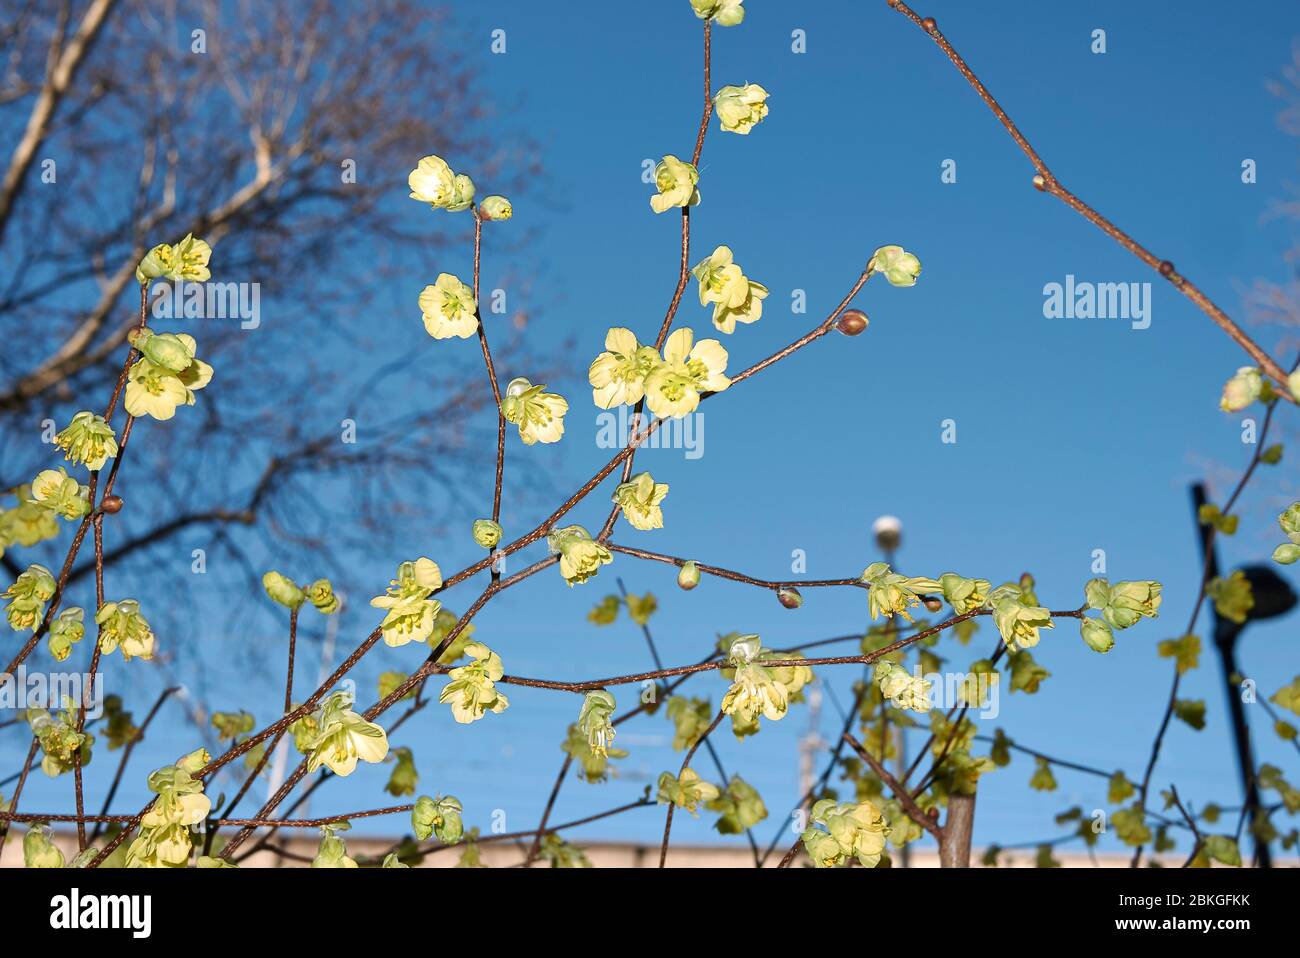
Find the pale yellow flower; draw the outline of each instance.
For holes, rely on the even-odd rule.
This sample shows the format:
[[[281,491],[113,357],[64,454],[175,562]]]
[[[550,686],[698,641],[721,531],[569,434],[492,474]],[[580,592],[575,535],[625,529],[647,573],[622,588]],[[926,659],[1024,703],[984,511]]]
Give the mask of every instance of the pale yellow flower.
[[[608,330],[605,340],[605,351],[598,355],[589,367],[589,382],[593,389],[593,401],[597,407],[607,409],[626,404],[630,405],[639,402],[644,394],[645,379],[651,370],[661,362],[658,352],[652,346],[641,346],[630,329],[615,327]]]
[[[508,697],[496,689],[495,682],[504,675],[501,658],[482,643],[472,642],[465,645],[465,653],[472,661],[467,665],[451,669],[448,674],[451,680],[440,693],[439,703],[450,704],[453,717],[459,724],[468,724],[481,718],[488,710],[496,714],[504,711],[509,705]]]
[[[592,539],[588,531],[580,525],[572,525],[554,531],[548,535],[548,546],[551,552],[560,556],[560,572],[569,585],[580,584],[596,574],[601,566],[612,562],[612,553],[602,544]]]
[[[358,762],[379,763],[387,756],[389,749],[386,733],[382,727],[369,721],[349,708],[352,702],[351,696],[343,692],[334,692],[315,715],[317,730],[310,744],[307,769],[309,773],[324,765],[337,775],[348,776],[354,771]]]
[[[478,329],[477,304],[474,298],[472,288],[453,275],[446,273],[440,273],[434,285],[425,286],[418,299],[425,328],[429,335],[436,339],[442,339],[454,337],[469,338],[475,335]]]
[[[695,166],[672,155],[665,155],[663,159],[655,168],[655,183],[658,193],[650,198],[650,204],[654,213],[661,213],[673,207],[684,207],[696,205],[700,202],[700,195],[696,186],[699,176]]]
[[[685,327],[672,333],[665,344],[664,361],[647,375],[645,386],[645,400],[651,411],[661,418],[685,416],[696,409],[702,392],[720,392],[729,387],[731,380],[724,374],[729,355],[717,340],[709,339],[694,343],[693,331]]]
[[[408,184],[410,188],[410,198],[429,204],[434,208],[446,208],[453,198],[455,191],[455,174],[443,159],[435,155],[430,155],[422,158],[415,169],[408,176]]]
[[[511,381],[502,402],[502,412],[507,421],[517,425],[520,437],[526,445],[558,442],[564,431],[563,419],[568,410],[568,403],[561,395],[544,392],[545,385],[534,386],[528,379],[520,377]]]
[[[714,101],[722,130],[743,135],[748,134],[769,112],[766,102],[768,94],[764,88],[756,84],[747,84],[742,87],[731,85],[722,87],[715,96]]]
[[[737,322],[749,324],[760,319],[762,314],[762,301],[768,294],[767,287],[749,280],[734,261],[731,248],[719,245],[710,256],[696,265],[692,271],[699,284],[699,297],[701,305],[714,304],[713,322],[716,328],[723,333],[732,334]]]
[[[640,530],[649,530],[663,527],[663,518],[660,504],[669,492],[669,485],[662,483],[656,483],[650,473],[642,472],[616,488],[611,500],[621,507],[624,516],[633,527]]]

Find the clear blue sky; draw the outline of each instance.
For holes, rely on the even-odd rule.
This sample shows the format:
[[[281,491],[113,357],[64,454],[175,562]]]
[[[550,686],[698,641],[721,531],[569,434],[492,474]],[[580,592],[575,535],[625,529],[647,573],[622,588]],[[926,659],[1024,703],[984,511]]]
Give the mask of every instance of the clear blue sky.
[[[1092,654],[1065,621],[1034,652],[1053,675],[1038,696],[1004,695],[998,724],[1026,745],[1140,777],[1170,681],[1154,645],[1184,629],[1199,575],[1186,484],[1208,474],[1220,499],[1252,450],[1239,441],[1239,420],[1217,410],[1218,388],[1245,357],[1193,305],[1063,204],[1030,188],[1031,166],[933,43],[883,2],[753,3],[742,27],[714,30],[714,86],[758,82],[770,91],[770,116],[748,138],[708,131],[691,261],[726,242],[751,277],[771,287],[763,320],[724,340],[737,371],[801,335],[837,304],[877,245],[896,243],[918,253],[925,268],[917,287],[901,291],[874,278],[855,303],[873,319],[865,336],[828,338],[706,406],[704,457],[690,462],[677,450],[642,451],[636,462],[672,487],[661,532],[616,531],[621,541],[775,578],[789,577],[792,550],[805,550],[808,578],[854,575],[876,558],[869,525],[884,512],[906,524],[899,564],[916,575],[954,570],[999,581],[1031,569],[1047,606],[1079,606],[1095,548],[1106,550],[1110,578],[1154,578],[1166,583],[1161,617],[1123,633],[1109,656]],[[919,11],[934,17],[1064,182],[1240,317],[1242,288],[1258,276],[1284,280],[1291,233],[1264,213],[1297,178],[1295,139],[1282,134],[1266,81],[1280,75],[1300,30],[1300,7],[1276,1],[1241,17],[1218,3],[968,4],[933,0]],[[507,152],[522,133],[536,141],[546,176],[515,204],[515,220],[486,230],[483,288],[501,287],[532,316],[528,336],[575,339],[571,374],[550,383],[572,402],[565,441],[546,448],[507,443],[507,482],[520,483],[525,461],[567,493],[604,462],[584,372],[610,324],[653,338],[676,279],[679,217],[651,214],[641,161],[691,152],[700,113],[700,28],[686,1],[585,7],[515,2],[476,4],[452,16],[494,105],[488,127]],[[653,629],[666,663],[694,662],[726,631],[761,632],[767,645],[787,646],[856,630],[867,618],[863,592],[809,591],[801,611],[783,611],[769,593],[711,580],[689,595],[676,590],[670,570],[621,557],[590,584],[569,590],[552,569],[496,599],[475,622],[513,674],[581,679],[649,668],[641,634],[626,621],[599,630],[584,615],[622,576],[631,590],[661,597]],[[393,737],[416,750],[424,791],[453,792],[465,802],[467,823],[488,828],[491,809],[505,809],[510,830],[534,825],[562,756],[558,746],[579,702],[567,694],[510,689],[511,710],[460,728],[435,704]],[[1051,816],[1073,804],[1104,805],[1104,782],[1062,771],[1056,794],[1029,792],[1032,763],[1022,757],[981,784],[976,842],[1038,840],[1060,833]],[[1192,803],[1238,801],[1216,664],[1208,654],[1182,694],[1208,701],[1208,729],[1172,728],[1154,786],[1175,782]],[[622,776],[605,786],[567,782],[555,815],[561,821],[628,801],[679,759],[664,715],[624,726]],[[774,817],[759,829],[763,844],[796,796],[796,738],[808,728],[804,706],[750,741],[716,735],[724,764],[760,788]],[[1152,326],[1139,332],[1123,321],[1043,318],[1043,287],[1070,274],[1082,281],[1152,283]],[[420,325],[414,297],[441,270],[469,275],[469,245],[397,288],[379,327],[397,349],[425,350],[435,375],[440,351],[476,352],[473,341],[431,342]],[[1279,539],[1273,517],[1296,493],[1292,464],[1264,474],[1244,497],[1245,522],[1222,556],[1230,564],[1265,557]],[[1248,632],[1242,664],[1270,692],[1300,671],[1293,619]],[[386,766],[328,786],[312,804],[319,813],[376,805]],[[662,811],[637,811],[573,834],[575,838],[658,839]],[[467,537],[432,543],[413,535],[399,559],[426,553],[451,572],[478,557]],[[416,668],[422,647],[377,651],[361,674],[367,690],[380,670]],[[506,535],[531,529],[550,507],[506,493]],[[373,626],[373,612],[354,600],[339,642],[346,651]],[[1251,711],[1263,758],[1295,768],[1259,711]],[[993,647],[987,622],[967,653],[948,640],[937,650],[959,666]],[[676,819],[680,842],[714,841],[710,817]],[[712,327],[689,289],[677,321],[701,332]],[[430,215],[393,192],[429,230],[462,229],[469,221]],[[609,502],[604,487],[573,518],[597,527]],[[818,670],[845,703],[857,669]],[[684,687],[718,703],[726,684],[709,674]],[[63,803],[65,784],[40,782],[31,793]],[[472,583],[445,597],[458,612],[477,594]],[[1257,161],[1259,183],[1241,184],[1242,159]],[[806,290],[808,314],[791,314],[791,290]],[[1107,53],[1090,53],[1092,29],[1106,29]],[[940,443],[942,420],[957,421],[957,444]],[[507,53],[489,53],[493,29],[506,30]],[[940,182],[943,160],[957,161],[957,183]],[[807,53],[791,53],[793,29],[806,31]],[[1281,342],[1277,329],[1254,331],[1268,349]],[[376,593],[392,572],[388,561],[374,570]],[[840,722],[827,702],[824,733]],[[1294,434],[1294,409],[1278,435]],[[188,746],[178,722],[175,751]]]

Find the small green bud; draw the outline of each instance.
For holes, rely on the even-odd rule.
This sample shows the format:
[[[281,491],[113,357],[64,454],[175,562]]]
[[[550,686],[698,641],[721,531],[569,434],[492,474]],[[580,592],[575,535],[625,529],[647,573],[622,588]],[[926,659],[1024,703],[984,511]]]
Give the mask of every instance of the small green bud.
[[[290,579],[275,571],[269,571],[264,575],[262,580],[265,591],[272,600],[292,610],[298,609],[302,604],[305,598],[301,589]]]
[[[1300,545],[1293,543],[1284,543],[1276,548],[1272,555],[1273,560],[1279,563],[1288,565],[1293,563],[1300,559]]]
[[[1114,645],[1114,639],[1111,627],[1103,619],[1085,617],[1081,621],[1081,635],[1086,644],[1095,651],[1101,653],[1109,652]]]
[[[699,568],[696,562],[692,560],[688,560],[683,565],[680,570],[677,578],[677,582],[680,588],[688,591],[693,589],[699,584],[701,576]]]
[[[919,259],[899,246],[886,246],[877,249],[871,260],[875,272],[881,273],[891,285],[899,287],[909,287],[914,285],[921,270]]]
[[[314,581],[305,590],[307,600],[311,602],[321,614],[328,615],[333,614],[338,611],[340,604],[339,600],[333,591],[332,584],[328,579],[323,578]]]
[[[503,534],[502,527],[495,521],[488,519],[478,519],[473,522],[472,532],[474,540],[479,546],[490,550],[495,548],[499,543]]]

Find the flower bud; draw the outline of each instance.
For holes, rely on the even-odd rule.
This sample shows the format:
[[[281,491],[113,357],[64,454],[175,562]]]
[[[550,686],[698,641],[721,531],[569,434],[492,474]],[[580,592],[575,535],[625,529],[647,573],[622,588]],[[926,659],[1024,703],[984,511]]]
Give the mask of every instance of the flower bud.
[[[1225,383],[1219,407],[1226,412],[1237,412],[1243,410],[1256,400],[1262,397],[1264,382],[1259,369],[1254,367],[1241,367],[1234,376]]]
[[[469,208],[473,203],[475,192],[475,187],[471,178],[464,174],[456,174],[453,180],[452,197],[446,208],[448,212],[458,212]]]
[[[272,600],[292,610],[298,609],[304,601],[304,595],[301,589],[290,579],[275,571],[269,571],[264,574],[262,581],[265,591]]]
[[[1114,645],[1114,639],[1112,631],[1109,625],[1101,619],[1086,617],[1081,620],[1081,635],[1086,644],[1095,651],[1101,653],[1109,652]]]
[[[855,309],[849,309],[841,313],[836,322],[836,328],[846,336],[857,336],[866,329],[869,323],[869,318],[865,312]]]
[[[1291,564],[1296,562],[1300,557],[1300,545],[1293,543],[1284,543],[1276,548],[1272,555],[1273,560],[1281,564]]]
[[[305,593],[307,600],[311,602],[321,614],[328,615],[333,614],[338,611],[340,604],[339,600],[333,591],[332,584],[328,579],[323,578],[314,581],[306,588]]]
[[[942,600],[934,596],[927,596],[922,599],[924,607],[931,613],[937,613],[942,609],[943,605]]]
[[[699,568],[696,562],[692,560],[688,560],[682,566],[677,577],[677,582],[680,588],[688,591],[693,589],[699,584],[701,575]]]
[[[171,332],[142,337],[142,341],[136,346],[145,357],[156,365],[177,373],[185,370],[193,363],[193,355],[180,338]]]
[[[798,609],[802,604],[803,600],[800,592],[795,587],[782,587],[777,590],[777,598],[784,607],[788,609]]]
[[[878,249],[872,257],[875,271],[882,273],[891,285],[902,287],[909,287],[915,284],[917,277],[921,271],[921,264],[916,256],[907,252],[900,246],[886,246]]]
[[[731,85],[722,87],[714,98],[715,107],[723,131],[745,135],[769,113],[766,103],[768,93],[764,88],[756,84],[747,84],[743,87]]]
[[[503,196],[493,194],[484,198],[479,207],[480,217],[485,220],[502,221],[510,219],[513,213],[512,206],[509,200]]]
[[[115,514],[121,511],[124,504],[122,498],[114,494],[103,496],[100,506],[102,512],[109,514]]]
[[[475,541],[479,546],[490,550],[495,548],[501,540],[503,532],[502,527],[495,521],[488,519],[477,519],[473,524],[472,534]]]

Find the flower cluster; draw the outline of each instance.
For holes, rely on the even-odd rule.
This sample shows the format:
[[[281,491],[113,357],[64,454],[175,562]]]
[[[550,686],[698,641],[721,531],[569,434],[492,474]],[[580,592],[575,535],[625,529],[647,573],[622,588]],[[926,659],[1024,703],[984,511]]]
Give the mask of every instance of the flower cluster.
[[[448,673],[451,680],[443,689],[439,697],[439,703],[450,704],[453,717],[457,723],[468,724],[481,718],[488,711],[495,713],[503,712],[509,705],[508,698],[496,688],[495,683],[504,673],[500,657],[482,643],[472,642],[466,645],[465,652],[472,660],[470,664],[452,669]]]
[[[8,509],[0,509],[0,556],[4,555],[6,548],[15,544],[28,547],[57,536],[60,531],[59,523],[53,513],[32,501],[31,486],[21,485],[8,491],[17,501],[17,505]]]
[[[767,661],[801,659],[799,653],[776,653],[762,647],[758,635],[728,635],[719,642],[730,667],[720,671],[733,681],[722,701],[721,710],[732,718],[733,732],[739,739],[759,731],[759,718],[764,717],[772,721],[780,720],[786,713],[790,702],[798,700],[801,690],[812,678],[811,669],[806,666],[766,666]]]
[[[32,563],[0,596],[8,600],[6,615],[10,626],[14,631],[33,630],[44,614],[46,605],[53,596],[57,587],[56,581],[51,571],[42,565]]]
[[[452,795],[433,797],[421,796],[417,799],[411,814],[412,825],[416,838],[422,841],[434,836],[445,845],[457,844],[463,836],[462,803]]]
[[[1090,648],[1102,653],[1108,652],[1114,645],[1112,629],[1123,630],[1135,624],[1143,617],[1156,618],[1160,604],[1162,587],[1160,583],[1152,581],[1123,581],[1111,586],[1107,579],[1095,578],[1085,584],[1085,595],[1088,608],[1100,611],[1101,619],[1086,617],[1081,620],[1081,635]]]
[[[43,470],[31,482],[31,502],[55,515],[71,520],[80,519],[92,510],[89,498],[89,487],[69,476],[64,468]]]
[[[708,802],[707,807],[712,811],[720,812],[721,816],[715,824],[716,830],[721,834],[740,834],[767,818],[768,812],[758,791],[738,775],[733,775],[724,790],[715,798]]]
[[[989,597],[993,612],[993,619],[1008,649],[1013,652],[1030,648],[1038,644],[1041,629],[1055,627],[1048,610],[1037,605],[1037,600],[1032,591],[1032,581],[1022,583],[1005,583],[990,592]]]
[[[745,12],[743,8],[744,0],[690,0],[692,8],[699,19],[711,20],[721,26],[734,26],[739,24],[743,21]]]
[[[99,470],[108,459],[117,456],[118,446],[114,431],[104,418],[89,411],[83,410],[76,413],[69,424],[55,436],[55,444],[64,451],[66,461],[83,464],[91,471]]]
[[[568,410],[568,403],[561,395],[545,392],[545,385],[533,385],[527,378],[519,377],[511,381],[502,400],[501,412],[507,421],[517,426],[521,440],[527,445],[558,442],[564,432],[564,417]]]
[[[305,743],[308,760],[307,767],[309,774],[324,764],[336,775],[347,776],[354,771],[359,761],[378,763],[384,760],[389,750],[387,736],[383,728],[351,710],[352,697],[348,692],[336,691],[330,695],[313,715],[310,737]]]
[[[72,771],[78,762],[83,768],[90,763],[95,737],[89,733],[77,730],[77,714],[73,711],[72,702],[67,702],[68,707],[62,717],[55,717],[46,709],[31,708],[26,711],[26,719],[42,753],[41,767],[46,776],[55,777]]]
[[[473,204],[475,193],[474,183],[468,175],[455,173],[444,159],[435,155],[429,155],[420,159],[416,167],[408,176],[409,195],[411,199],[427,204],[434,210],[443,209],[449,212],[459,212],[470,208]]]
[[[580,712],[577,725],[586,737],[591,752],[595,755],[605,756],[616,734],[611,718],[617,703],[613,695],[603,689],[588,692],[585,697]]]
[[[811,808],[810,825],[802,834],[803,845],[816,867],[840,867],[855,858],[862,867],[875,868],[881,859],[890,830],[879,808],[869,800],[857,803],[838,803],[831,799],[822,799]]]
[[[928,712],[931,708],[931,683],[919,675],[914,675],[905,668],[883,659],[875,667],[874,677],[882,696],[900,709],[922,712]]]
[[[1278,523],[1283,532],[1287,536],[1289,541],[1278,546],[1271,555],[1274,560],[1282,564],[1291,564],[1300,559],[1300,502],[1294,502],[1278,516]]]
[[[425,556],[413,561],[401,562],[385,594],[372,598],[370,604],[374,607],[388,610],[381,624],[384,643],[391,647],[399,647],[414,641],[426,641],[433,632],[441,605],[439,601],[429,597],[442,586],[441,572],[437,564]]]
[[[152,248],[138,264],[135,274],[137,281],[143,286],[148,286],[153,279],[161,279],[174,282],[181,281],[204,282],[211,278],[208,264],[212,249],[206,241],[194,237],[192,233],[176,244],[160,244]]]
[[[860,576],[860,580],[869,590],[869,611],[873,620],[881,616],[899,615],[910,622],[911,618],[908,610],[920,604],[922,595],[939,590],[941,584],[933,579],[922,577],[908,577],[895,572],[885,562],[876,562],[867,567]]]
[[[711,722],[714,714],[710,702],[706,699],[672,696],[667,703],[666,715],[674,724],[673,750],[681,751],[695,744],[700,738]]]
[[[321,838],[316,855],[310,864],[310,868],[358,868],[357,862],[348,855],[345,841],[337,835],[337,832],[349,830],[351,825],[347,822],[335,822],[321,827]]]
[[[63,662],[69,657],[72,646],[80,642],[85,635],[84,610],[79,607],[70,607],[61,611],[52,621],[49,629],[48,648],[55,661]]]
[[[661,804],[671,804],[689,811],[693,816],[698,817],[698,806],[718,798],[721,792],[716,786],[702,779],[693,769],[686,767],[676,776],[666,771],[661,774],[658,780],[657,802]]]
[[[214,375],[212,367],[196,357],[197,343],[189,334],[156,334],[146,327],[131,331],[130,340],[143,356],[129,368],[124,397],[125,410],[133,417],[148,416],[161,421],[172,419],[178,406],[195,404],[195,392],[205,387]]]
[[[339,598],[334,593],[332,583],[327,579],[321,578],[304,587],[298,585],[291,579],[272,569],[263,575],[262,582],[267,595],[274,601],[292,610],[300,608],[304,601],[309,601],[322,614],[328,615],[337,612],[340,606]]]
[[[692,272],[698,282],[699,301],[702,306],[713,305],[712,323],[721,333],[733,334],[737,322],[748,324],[758,321],[762,314],[762,302],[768,295],[767,286],[749,280],[734,261],[731,248],[719,245],[710,256],[696,265]]]
[[[95,620],[99,628],[99,643],[102,654],[110,654],[120,648],[125,662],[137,657],[147,661],[153,658],[155,647],[155,637],[150,625],[140,611],[139,601],[132,599],[125,599],[117,602],[108,602],[99,608]]]
[[[596,574],[601,566],[612,562],[612,553],[601,543],[593,539],[583,526],[571,525],[554,531],[547,536],[549,550],[560,557],[559,565],[561,574],[570,587],[583,583]]]
[[[139,832],[126,851],[126,867],[185,867],[193,848],[191,829],[204,821],[211,810],[211,801],[203,792],[203,780],[197,773],[212,760],[206,749],[199,749],[179,759],[176,764],[156,770],[148,777],[148,788],[157,796],[141,820]]]
[[[609,776],[609,760],[625,758],[629,753],[625,750],[606,744],[598,750],[594,747],[589,734],[577,722],[568,726],[565,741],[561,743],[561,750],[581,766],[579,774],[582,779],[591,783],[604,782]]]
[[[694,411],[703,393],[724,391],[731,383],[725,372],[729,355],[717,340],[709,339],[695,343],[693,330],[685,328],[673,332],[666,341],[662,358],[652,346],[640,346],[630,330],[619,327],[608,330],[605,342],[606,351],[597,356],[589,368],[589,382],[593,389],[593,401],[597,406],[608,409],[618,405],[632,405],[643,399],[656,416],[678,418]]]
[[[714,97],[714,106],[719,118],[722,131],[746,135],[769,113],[767,103],[768,93],[764,88],[756,84],[746,84],[742,86],[728,85],[722,87]]]
[[[630,525],[639,530],[651,530],[663,527],[663,516],[660,504],[666,496],[670,487],[664,483],[656,483],[649,472],[642,472],[616,488],[611,500],[620,507],[624,516]]]

